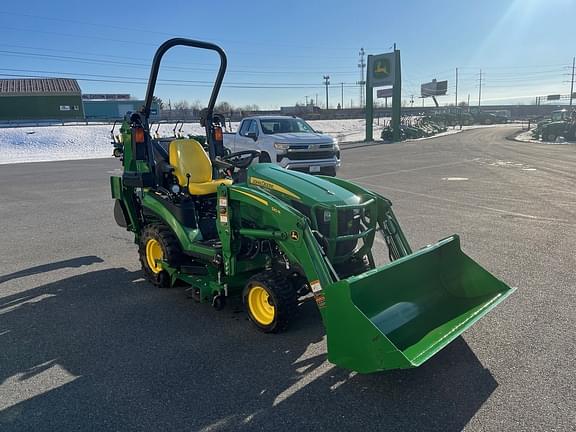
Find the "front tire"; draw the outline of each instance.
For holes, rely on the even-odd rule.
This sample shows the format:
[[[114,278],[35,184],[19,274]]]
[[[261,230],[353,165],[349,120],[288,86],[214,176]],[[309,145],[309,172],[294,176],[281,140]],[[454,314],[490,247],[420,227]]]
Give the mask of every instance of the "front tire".
[[[139,257],[143,271],[148,281],[157,287],[166,288],[171,287],[170,275],[159,265],[158,260],[166,261],[170,267],[177,267],[181,264],[182,258],[182,253],[180,245],[176,237],[169,228],[158,224],[151,224],[144,227],[141,234],[139,248]]]
[[[336,171],[336,167],[329,167],[325,169],[325,173],[323,175],[334,177],[336,177],[337,173]]]
[[[297,295],[293,287],[286,278],[272,271],[265,271],[254,276],[248,281],[243,293],[243,301],[250,319],[259,330],[266,333],[275,333],[283,331],[287,329],[289,324],[295,317],[297,310]]]

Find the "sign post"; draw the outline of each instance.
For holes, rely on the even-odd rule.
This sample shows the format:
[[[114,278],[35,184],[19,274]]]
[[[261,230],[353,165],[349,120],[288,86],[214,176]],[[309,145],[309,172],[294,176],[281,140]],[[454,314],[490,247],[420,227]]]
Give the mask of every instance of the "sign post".
[[[401,80],[400,51],[395,49],[393,52],[379,55],[368,55],[366,87],[366,128],[365,141],[373,141],[373,89],[376,87],[393,86],[392,93],[392,120],[391,124],[393,131],[393,137],[394,141],[399,141],[400,137],[401,97]]]

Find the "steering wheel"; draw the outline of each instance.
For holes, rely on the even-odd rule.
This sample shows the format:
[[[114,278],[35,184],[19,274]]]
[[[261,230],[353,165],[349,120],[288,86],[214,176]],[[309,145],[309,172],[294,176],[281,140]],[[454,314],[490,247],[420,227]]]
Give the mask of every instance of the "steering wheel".
[[[240,169],[244,169],[248,168],[254,159],[259,157],[261,152],[257,150],[246,150],[229,154],[224,156],[219,160],[230,165],[235,168]]]

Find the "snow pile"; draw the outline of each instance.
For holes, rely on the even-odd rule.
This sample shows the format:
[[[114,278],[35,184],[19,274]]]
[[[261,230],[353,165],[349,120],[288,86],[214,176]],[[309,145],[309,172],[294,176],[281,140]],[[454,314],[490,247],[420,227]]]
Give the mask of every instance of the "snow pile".
[[[99,158],[111,156],[113,147],[110,143],[110,125],[99,125],[97,126],[52,126],[24,128],[0,128],[0,164],[27,162],[59,160]]]
[[[338,139],[339,142],[355,142],[364,140],[365,136],[365,125],[366,123],[364,119],[345,119],[341,120],[323,120],[307,121],[314,129],[333,136]],[[373,137],[379,141],[380,136],[385,123],[391,119],[388,118],[382,118],[378,119],[374,119],[373,130]]]

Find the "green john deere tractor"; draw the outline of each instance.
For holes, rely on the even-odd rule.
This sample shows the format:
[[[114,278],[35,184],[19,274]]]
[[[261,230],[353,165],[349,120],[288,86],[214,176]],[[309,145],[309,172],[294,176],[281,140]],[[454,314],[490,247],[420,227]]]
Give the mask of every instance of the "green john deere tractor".
[[[549,119],[539,122],[533,131],[532,134],[534,138],[538,139],[542,138],[542,141],[555,142],[558,137],[562,137],[568,141],[576,141],[576,112],[574,111],[570,112],[565,109],[561,110],[553,111]]]
[[[512,289],[486,271],[461,251],[458,236],[454,235],[413,253],[392,210],[390,201],[376,193],[339,178],[315,176],[283,169],[273,164],[254,164],[258,151],[227,153],[222,142],[222,117],[212,112],[226,70],[226,56],[222,49],[214,44],[186,39],[171,39],[160,46],[154,58],[144,106],[141,111],[127,115],[121,129],[121,140],[115,142],[115,155],[122,160],[123,175],[111,177],[112,196],[115,200],[114,216],[118,224],[134,233],[144,274],[151,283],[162,288],[185,284],[191,296],[201,303],[208,303],[220,310],[231,296],[242,297],[251,321],[263,332],[283,331],[295,317],[299,300],[314,299],[320,311],[327,335],[328,359],[334,364],[363,373],[420,366],[512,293]],[[167,50],[178,45],[213,50],[219,55],[221,64],[203,121],[206,131],[208,152],[194,139],[152,139],[148,118],[161,59]],[[389,263],[378,268],[375,263],[373,248],[377,235],[388,248]]]

